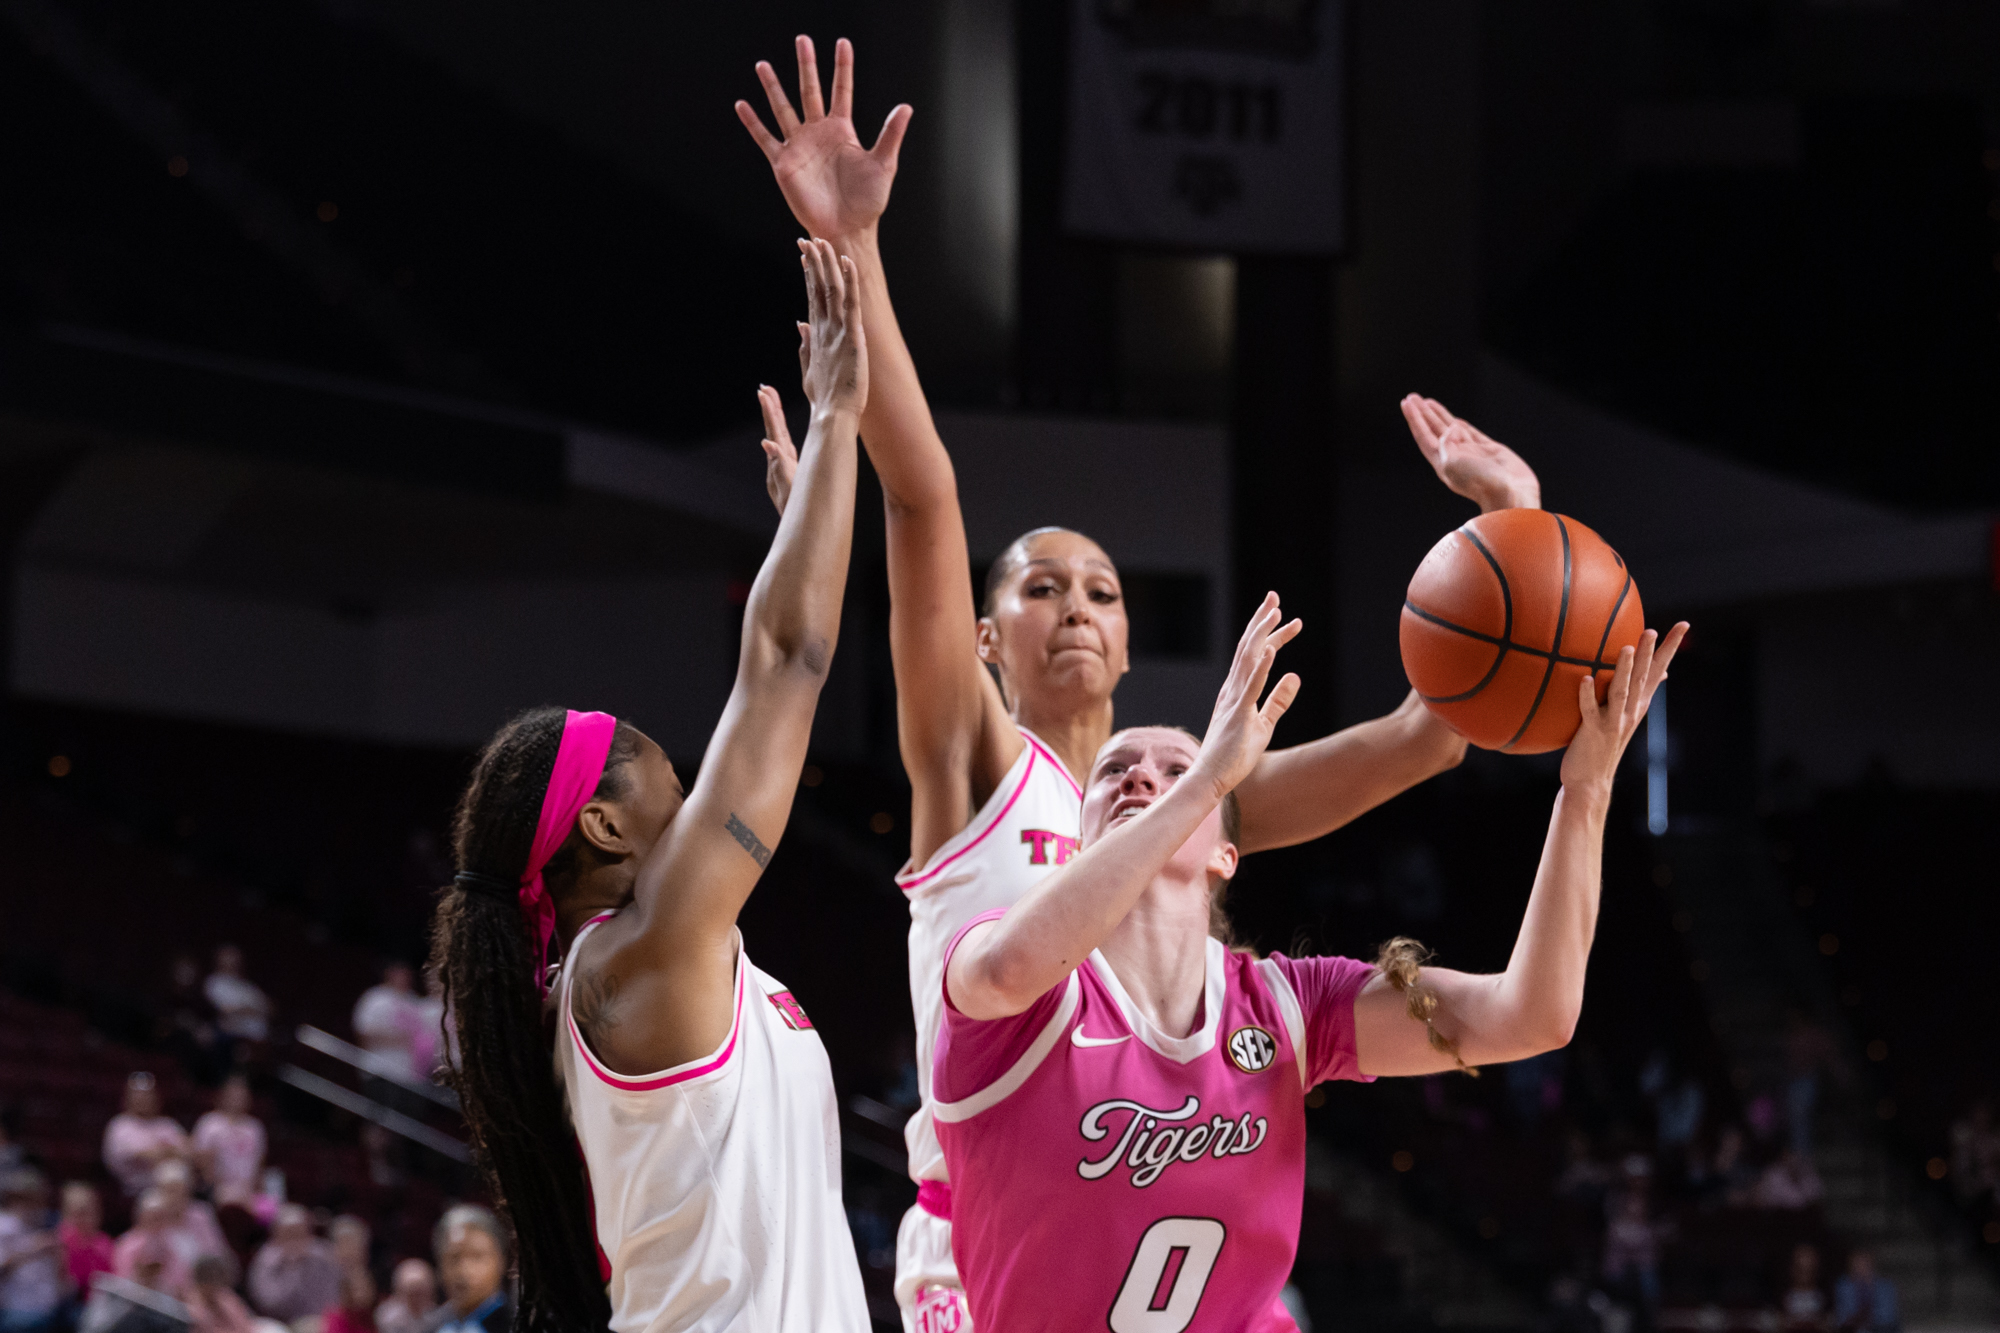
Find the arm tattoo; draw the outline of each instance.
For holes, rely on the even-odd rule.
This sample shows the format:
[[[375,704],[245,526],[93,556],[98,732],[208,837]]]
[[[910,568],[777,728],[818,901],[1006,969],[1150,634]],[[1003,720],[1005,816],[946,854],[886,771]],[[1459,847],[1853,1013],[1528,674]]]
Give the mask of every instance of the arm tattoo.
[[[773,853],[733,811],[727,820],[726,829],[760,867],[766,867]]]

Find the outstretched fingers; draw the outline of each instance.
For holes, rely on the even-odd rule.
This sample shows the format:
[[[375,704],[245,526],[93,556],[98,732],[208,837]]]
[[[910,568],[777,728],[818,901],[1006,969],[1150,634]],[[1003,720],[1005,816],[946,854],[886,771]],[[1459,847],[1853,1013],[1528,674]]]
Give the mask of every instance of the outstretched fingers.
[[[801,239],[799,243],[802,267],[805,277],[808,300],[808,322],[816,326],[823,317],[823,298],[817,263],[818,256],[814,244],[809,240]]]
[[[816,51],[810,36],[802,34],[795,38],[795,49],[798,65],[800,105],[804,120],[808,122],[822,119],[825,113],[816,61]]]
[[[844,320],[848,308],[845,272],[838,256],[829,242],[817,239],[813,244],[821,275],[824,316],[830,324]]]
[[[835,118],[851,118],[851,113],[854,75],[853,70],[854,62],[853,47],[847,38],[839,38],[836,43],[834,78],[832,87],[830,113]]]
[[[783,451],[793,448],[779,393],[772,385],[760,385],[757,392],[763,422],[767,452],[774,448]]]
[[[755,67],[756,74],[767,96],[780,138],[789,138],[799,123],[799,119],[783,89],[773,67],[766,61],[758,61]]]
[[[861,310],[860,275],[856,264],[850,256],[840,255],[837,262],[843,279],[844,304],[843,311],[843,322],[849,336],[855,339],[858,345],[866,345],[861,341],[865,338]]]
[[[1301,685],[1300,677],[1295,673],[1287,673],[1272,690],[1259,713],[1267,726],[1274,727],[1295,700]]]
[[[1279,649],[1297,635],[1302,623],[1296,620],[1281,627],[1269,628],[1269,621],[1260,613],[1259,620],[1264,627],[1250,646],[1242,665],[1244,701],[1253,708],[1262,694]],[[1280,613],[1273,605],[1269,609],[1272,619]]]
[[[1276,592],[1269,592],[1246,624],[1232,657],[1232,670],[1242,662],[1261,633],[1266,632],[1271,624],[1275,624],[1279,613],[1279,602]]]
[[[1434,465],[1438,462],[1440,442],[1429,415],[1425,409],[1425,400],[1413,394],[1405,397],[1400,406],[1412,435],[1426,459]]]
[[[782,141],[770,133],[752,107],[746,101],[738,99],[733,106],[739,120],[746,128],[759,148],[770,162],[775,162],[783,146]]]
[[[870,154],[892,173],[898,164],[900,148],[914,111],[908,104],[898,104],[888,115],[873,147],[869,150]]]
[[[1620,650],[1618,661],[1603,709],[1603,715],[1616,726],[1626,719],[1633,692],[1633,682],[1637,672],[1637,664],[1640,651],[1649,651],[1648,636],[1642,636],[1640,649],[1628,646]]]
[[[1682,621],[1673,626],[1663,638],[1648,630],[1650,655],[1639,675],[1641,683],[1636,701],[1636,721],[1644,717],[1657,690],[1666,680],[1669,667],[1690,627],[1688,622]]]

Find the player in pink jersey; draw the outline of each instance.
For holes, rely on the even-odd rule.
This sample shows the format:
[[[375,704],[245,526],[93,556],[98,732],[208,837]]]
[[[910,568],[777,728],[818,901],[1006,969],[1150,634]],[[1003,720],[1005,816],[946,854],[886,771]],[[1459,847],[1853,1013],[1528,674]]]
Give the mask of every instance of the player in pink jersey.
[[[989,572],[983,610],[969,596],[970,564],[954,475],[890,302],[876,239],[911,109],[895,107],[872,150],[863,148],[852,124],[853,53],[839,42],[830,97],[823,100],[812,42],[797,39],[800,99],[795,110],[768,63],[757,67],[778,133],[769,132],[745,102],[737,113],[765,154],[798,223],[855,259],[864,276],[872,381],[861,436],[885,491],[892,639],[903,760],[912,784],[912,857],[898,879],[911,904],[909,956],[922,1106],[905,1131],[920,1200],[899,1231],[896,1292],[910,1333],[966,1333],[951,1256],[945,1163],[930,1122],[931,1049],[941,1020],[943,947],[974,915],[1015,902],[1079,846],[1082,773],[1113,729],[1112,692],[1127,667],[1127,627],[1117,569],[1097,543],[1065,529],[1038,529],[1012,543]],[[1266,757],[1241,786],[1242,851],[1293,845],[1322,835],[1458,761],[1464,745],[1411,696],[1395,713]],[[1442,481],[1485,509],[1539,506],[1539,483],[1522,459],[1429,400],[1412,395],[1402,405],[1412,433]],[[776,391],[764,393],[770,492],[782,510],[795,461]]]
[[[1223,832],[1225,799],[1256,766],[1299,681],[1287,674],[1258,706],[1277,648],[1298,632],[1298,621],[1282,627],[1274,594],[1247,627],[1203,742],[1164,727],[1119,732],[1097,756],[1084,797],[1084,849],[1009,910],[981,918],[959,932],[946,961],[946,1022],[933,1073],[934,1112],[953,1180],[953,1247],[975,1322],[1011,1333],[1107,1325],[1115,1333],[1293,1329],[1278,1296],[1294,1262],[1305,1165],[1304,1093],[1322,1079],[1409,1075],[1526,1058],[1567,1043],[1577,1018],[1598,903],[1602,837],[1616,767],[1686,629],[1678,625],[1656,651],[1653,632],[1622,654],[1604,704],[1581,682],[1582,723],[1562,762],[1562,783],[1539,871],[1507,971],[1487,977],[1429,968],[1410,979],[1349,959],[1263,959],[1227,949],[1209,934],[1212,895],[1234,873],[1237,851]]]

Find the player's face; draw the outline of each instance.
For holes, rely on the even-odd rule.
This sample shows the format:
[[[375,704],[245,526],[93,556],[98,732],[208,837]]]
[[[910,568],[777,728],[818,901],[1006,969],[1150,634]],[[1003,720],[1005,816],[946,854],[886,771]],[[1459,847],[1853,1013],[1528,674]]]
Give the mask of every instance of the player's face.
[[[1082,818],[1083,843],[1087,847],[1136,816],[1167,792],[1193,765],[1199,746],[1192,737],[1171,728],[1134,728],[1115,734],[1098,753],[1085,796]],[[1195,830],[1169,865],[1187,872],[1203,867],[1226,877],[1233,873],[1234,849],[1222,840],[1219,807]],[[1227,851],[1228,868],[1211,865]]]
[[[1034,539],[1026,552],[1027,558],[996,593],[992,614],[981,621],[981,658],[999,666],[1010,694],[1028,698],[1054,693],[1106,699],[1128,667],[1128,629],[1122,590],[1115,567],[1098,544],[1072,532],[1049,532]]]

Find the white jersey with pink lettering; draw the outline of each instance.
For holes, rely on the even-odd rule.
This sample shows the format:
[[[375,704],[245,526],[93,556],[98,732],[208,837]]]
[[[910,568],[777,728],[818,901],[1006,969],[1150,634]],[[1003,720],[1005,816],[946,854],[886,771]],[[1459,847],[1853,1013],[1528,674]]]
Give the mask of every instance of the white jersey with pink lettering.
[[[1199,1027],[1182,1038],[1163,1033],[1135,1004],[1100,951],[1020,1014],[990,1022],[971,1019],[949,1006],[933,1069],[934,1116],[952,1174],[953,1245],[969,1307],[982,1327],[1015,1333],[1109,1327],[1110,1333],[1295,1333],[1296,1325],[1279,1298],[1295,1262],[1307,1154],[1304,1094],[1323,1079],[1359,1079],[1353,1002],[1375,969],[1348,958],[1259,958],[1208,941]]]
[[[920,1186],[919,1204],[908,1211],[899,1230],[895,1290],[908,1333],[963,1333],[971,1328],[960,1299],[960,1284],[951,1253],[949,1176],[932,1118],[931,1076],[934,1050],[943,1019],[943,959],[946,948],[967,923],[984,913],[1014,905],[1045,875],[1068,860],[1079,848],[1082,788],[1051,749],[1023,728],[1024,750],[969,824],[934,853],[922,870],[907,866],[896,877],[910,905],[909,965],[921,1105],[905,1127],[910,1175]]]
[[[827,1053],[805,1011],[785,986],[750,963],[737,937],[732,1028],[710,1055],[657,1073],[627,1077],[604,1066],[590,1050],[572,1014],[573,963],[590,931],[614,913],[604,913],[579,930],[560,974],[555,1063],[593,1191],[593,1223],[608,1277],[612,1333],[863,1333],[871,1322],[842,1196],[838,1109]],[[572,1150],[551,1142],[551,1154]]]

